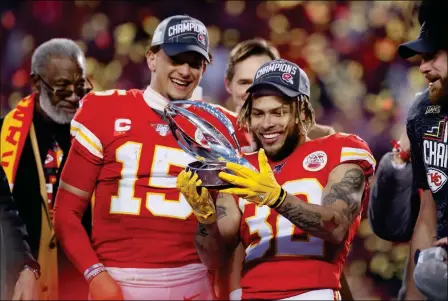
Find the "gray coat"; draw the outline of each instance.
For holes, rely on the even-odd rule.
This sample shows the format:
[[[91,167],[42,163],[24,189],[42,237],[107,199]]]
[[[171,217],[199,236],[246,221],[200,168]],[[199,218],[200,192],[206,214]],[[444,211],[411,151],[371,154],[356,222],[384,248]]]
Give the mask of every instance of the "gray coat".
[[[411,239],[414,227],[419,213],[420,201],[418,190],[413,186],[412,167],[411,163],[407,163],[403,169],[396,169],[392,164],[393,153],[389,152],[384,155],[379,164],[376,174],[376,179],[371,189],[368,212],[369,221],[374,233],[381,238],[385,240],[397,242],[406,242]]]

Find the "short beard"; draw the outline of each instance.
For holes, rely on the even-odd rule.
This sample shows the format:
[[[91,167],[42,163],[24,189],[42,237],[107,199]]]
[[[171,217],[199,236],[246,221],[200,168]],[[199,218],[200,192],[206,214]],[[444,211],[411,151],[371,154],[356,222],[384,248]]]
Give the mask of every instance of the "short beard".
[[[448,77],[442,79],[442,85],[441,89],[432,94],[430,89],[429,96],[430,102],[433,104],[448,104]]]
[[[39,96],[39,102],[40,106],[50,119],[59,124],[69,124],[73,118],[74,117],[74,113],[70,113],[61,111],[58,107],[52,104],[50,99],[47,93],[47,91],[42,90]]]
[[[299,128],[296,124],[293,129],[291,133],[287,136],[283,144],[279,149],[275,151],[271,151],[265,150],[267,156],[271,161],[276,162],[280,161],[286,158],[295,150],[299,143],[301,138],[301,134],[300,133]],[[261,141],[257,135],[253,135],[256,145],[258,150],[263,147]]]

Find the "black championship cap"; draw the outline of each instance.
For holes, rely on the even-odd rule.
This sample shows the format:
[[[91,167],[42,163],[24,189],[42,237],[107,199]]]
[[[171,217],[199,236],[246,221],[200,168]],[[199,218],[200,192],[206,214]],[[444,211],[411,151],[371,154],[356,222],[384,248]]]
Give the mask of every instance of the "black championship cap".
[[[159,24],[155,30],[151,43],[151,47],[160,45],[164,51],[169,56],[173,56],[184,52],[193,51],[202,54],[208,62],[210,62],[209,51],[209,40],[207,28],[205,26],[202,22],[194,18],[184,15],[177,15],[165,19]]]
[[[263,86],[269,86],[277,88],[281,92],[289,97],[296,97],[302,94],[310,97],[310,83],[307,75],[299,66],[287,60],[280,59],[268,62],[264,64],[258,69],[254,78],[254,82],[246,92],[251,93]]]
[[[419,37],[418,35],[417,39],[400,45],[398,49],[399,54],[403,59],[407,59],[421,53],[432,53],[436,52],[439,48],[437,38],[432,35],[431,34],[425,22],[421,26]]]

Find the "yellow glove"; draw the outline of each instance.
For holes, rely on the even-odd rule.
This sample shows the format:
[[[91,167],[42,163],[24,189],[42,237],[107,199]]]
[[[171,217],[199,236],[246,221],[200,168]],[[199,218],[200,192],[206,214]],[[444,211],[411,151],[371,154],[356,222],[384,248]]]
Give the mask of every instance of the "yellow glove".
[[[230,183],[240,187],[236,187],[220,190],[220,192],[236,195],[241,197],[260,206],[266,205],[275,208],[279,207],[282,204],[286,197],[286,193],[277,182],[271,169],[264,151],[264,149],[260,149],[258,155],[260,173],[259,173],[241,165],[233,163],[227,163],[225,168],[235,173],[235,175],[223,172],[219,173],[220,178]]]
[[[210,197],[208,190],[204,187],[202,187],[200,196],[198,193],[196,188],[202,184],[202,183],[197,174],[190,171],[186,172],[184,169],[178,176],[177,179],[176,186],[184,196],[191,207],[192,207],[193,211],[200,223],[205,224],[210,224],[216,222],[216,212],[215,207]]]

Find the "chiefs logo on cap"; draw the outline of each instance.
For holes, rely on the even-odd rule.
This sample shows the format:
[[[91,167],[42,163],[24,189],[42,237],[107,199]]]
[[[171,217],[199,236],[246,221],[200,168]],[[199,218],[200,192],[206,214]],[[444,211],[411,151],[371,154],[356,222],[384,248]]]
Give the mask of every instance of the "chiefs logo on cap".
[[[199,33],[197,37],[197,40],[205,46],[206,44],[206,40],[204,35]]]
[[[293,77],[290,73],[283,73],[282,76],[282,80],[283,80],[291,84],[292,85],[294,84]]]

